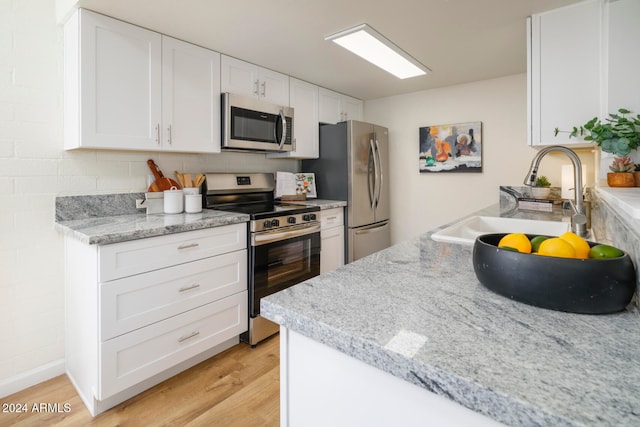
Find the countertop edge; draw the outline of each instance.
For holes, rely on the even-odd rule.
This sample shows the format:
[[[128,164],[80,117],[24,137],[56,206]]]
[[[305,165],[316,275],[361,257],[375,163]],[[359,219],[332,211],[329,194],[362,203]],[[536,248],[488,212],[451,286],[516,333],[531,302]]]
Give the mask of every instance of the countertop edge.
[[[545,411],[533,405],[496,392],[480,384],[475,383],[433,366],[419,363],[411,358],[386,348],[372,341],[363,339],[309,318],[301,313],[294,313],[272,302],[266,297],[261,300],[261,312],[264,317],[282,326],[365,363],[435,394],[446,398],[476,412],[508,425],[513,424],[514,420],[521,425],[531,425],[577,426],[574,423]],[[313,286],[313,279],[311,279],[296,286]]]

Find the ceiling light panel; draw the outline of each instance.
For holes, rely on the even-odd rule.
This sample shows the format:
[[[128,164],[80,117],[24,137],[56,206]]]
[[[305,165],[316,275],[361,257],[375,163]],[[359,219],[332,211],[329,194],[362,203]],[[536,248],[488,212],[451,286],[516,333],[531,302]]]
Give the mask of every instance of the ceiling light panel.
[[[428,74],[431,70],[419,62],[365,23],[357,26],[326,37],[325,40],[330,40],[349,50],[355,54],[399,78],[402,79]]]

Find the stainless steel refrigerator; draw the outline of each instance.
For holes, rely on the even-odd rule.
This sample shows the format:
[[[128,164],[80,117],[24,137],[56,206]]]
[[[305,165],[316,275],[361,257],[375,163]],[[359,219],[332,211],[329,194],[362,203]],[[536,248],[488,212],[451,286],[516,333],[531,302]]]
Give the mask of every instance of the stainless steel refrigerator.
[[[345,262],[351,262],[390,246],[389,165],[389,151],[388,130],[384,127],[369,123],[351,120],[333,125],[324,125],[320,127],[320,155],[318,159],[302,161],[302,172],[314,172],[318,198],[336,200],[346,200],[348,204],[345,219]]]

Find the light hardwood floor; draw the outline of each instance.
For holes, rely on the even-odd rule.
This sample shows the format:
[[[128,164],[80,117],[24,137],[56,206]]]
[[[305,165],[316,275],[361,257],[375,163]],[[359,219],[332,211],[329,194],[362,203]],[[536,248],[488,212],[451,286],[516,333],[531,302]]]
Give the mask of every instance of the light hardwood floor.
[[[82,402],[68,378],[63,375],[1,399],[3,410],[6,404],[27,404],[29,410],[25,413],[0,413],[0,426],[190,426],[232,426],[245,427],[279,426],[279,336],[275,335],[252,348],[243,342],[177,375],[93,418]],[[70,404],[69,412],[31,412],[34,403],[49,403]]]

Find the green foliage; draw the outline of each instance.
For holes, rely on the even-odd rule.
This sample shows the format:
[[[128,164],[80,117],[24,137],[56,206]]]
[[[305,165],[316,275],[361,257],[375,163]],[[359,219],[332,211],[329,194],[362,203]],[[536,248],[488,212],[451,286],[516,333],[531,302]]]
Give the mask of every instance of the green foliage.
[[[593,141],[605,152],[620,156],[628,156],[632,150],[637,149],[640,145],[640,114],[629,117],[626,116],[632,112],[623,108],[619,108],[618,114],[610,113],[608,117],[603,121],[595,117],[580,127],[574,127],[569,133],[569,138],[573,137],[584,136],[584,141]],[[561,132],[569,132],[567,131],[560,131],[557,127],[554,132],[555,137]]]
[[[550,187],[551,185],[551,183],[546,176],[543,175],[538,177],[537,178],[534,185],[536,187]]]

